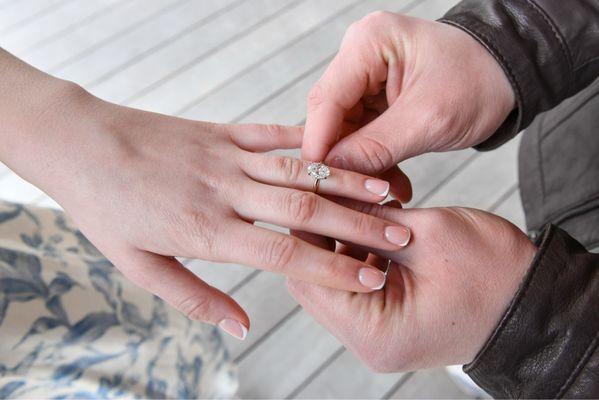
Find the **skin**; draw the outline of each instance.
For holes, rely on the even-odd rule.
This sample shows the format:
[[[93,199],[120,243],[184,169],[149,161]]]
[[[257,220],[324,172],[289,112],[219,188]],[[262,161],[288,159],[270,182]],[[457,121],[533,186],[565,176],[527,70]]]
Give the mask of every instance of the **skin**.
[[[157,295],[190,318],[217,324],[238,338],[245,338],[250,319],[235,301],[217,289],[209,286],[182,266],[174,257],[198,258],[220,262],[242,263],[310,282],[356,292],[369,292],[384,282],[384,276],[376,269],[359,260],[319,248],[294,237],[254,226],[254,222],[259,221],[343,239],[389,250],[398,250],[401,246],[388,240],[391,232],[407,234],[407,230],[399,225],[343,207],[311,192],[314,179],[306,175],[306,162],[263,153],[278,148],[297,148],[301,144],[302,130],[296,127],[253,125],[220,125],[181,119],[132,109],[101,101],[74,84],[50,77],[0,50],[0,93],[9,94],[0,96],[0,159],[25,179],[41,188],[61,205],[91,242],[134,283]],[[368,202],[380,202],[389,190],[386,182],[353,172],[333,170],[331,177],[320,184],[320,193],[348,197]]]
[[[515,106],[515,96],[507,78],[491,54],[468,34],[449,25],[386,12],[376,12],[351,25],[344,37],[340,50],[323,75],[313,87],[308,97],[307,116],[302,152],[303,158],[309,160],[324,160],[333,165],[372,175],[389,170],[402,160],[429,152],[463,149],[480,143],[494,133]]]
[[[520,230],[509,222],[494,215],[479,210],[460,208],[400,209],[391,207],[343,202],[349,206],[412,227],[413,236],[409,246],[400,252],[376,252],[377,256],[369,256],[368,261],[384,270],[388,259],[393,261],[388,271],[387,282],[382,290],[368,294],[344,292],[291,279],[287,282],[290,293],[308,312],[372,369],[379,372],[407,371],[444,365],[463,364],[471,362],[493,331],[517,290],[536,252],[536,248]],[[327,248],[326,242],[320,242],[321,247]]]
[[[333,165],[372,175],[388,173],[400,161],[423,153],[462,149],[482,142],[493,134],[514,108],[515,96],[506,76],[491,54],[469,35],[452,26],[385,12],[376,12],[353,24],[347,32],[337,55],[310,93],[302,153],[305,159],[324,160]],[[382,252],[346,243],[337,246],[337,251],[385,269],[388,259],[393,261],[384,290],[369,294],[352,294],[289,279],[289,291],[304,308],[371,367],[378,371],[403,371],[472,361],[490,335],[515,293],[537,250],[526,235],[507,221],[483,211],[459,208],[418,209],[404,210],[393,208],[351,203],[338,199],[340,203],[409,226],[413,235],[410,244],[403,252]],[[334,248],[327,239],[299,232],[298,237],[324,248]]]

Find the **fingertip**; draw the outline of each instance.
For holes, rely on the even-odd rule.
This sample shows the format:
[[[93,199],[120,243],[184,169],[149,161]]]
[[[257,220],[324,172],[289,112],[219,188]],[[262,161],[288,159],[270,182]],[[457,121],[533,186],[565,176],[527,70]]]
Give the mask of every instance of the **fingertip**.
[[[235,338],[242,341],[246,338],[249,331],[247,326],[243,324],[243,323],[232,318],[225,318],[218,323],[218,327],[226,333]]]

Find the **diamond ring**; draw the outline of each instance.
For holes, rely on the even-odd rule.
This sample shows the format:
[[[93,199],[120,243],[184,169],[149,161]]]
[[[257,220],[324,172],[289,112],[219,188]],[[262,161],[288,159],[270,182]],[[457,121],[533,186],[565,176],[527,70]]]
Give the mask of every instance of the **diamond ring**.
[[[330,170],[328,166],[322,163],[312,162],[308,166],[307,171],[308,169],[308,175],[315,178],[313,189],[313,193],[317,193],[319,186],[320,180],[327,179],[330,175]]]

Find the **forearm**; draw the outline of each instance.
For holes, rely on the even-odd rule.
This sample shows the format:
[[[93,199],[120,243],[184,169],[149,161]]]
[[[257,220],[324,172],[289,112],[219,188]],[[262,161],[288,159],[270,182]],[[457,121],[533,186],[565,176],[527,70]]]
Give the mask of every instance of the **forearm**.
[[[464,0],[446,14],[441,21],[455,26],[469,33],[490,51],[505,71],[516,94],[518,108],[497,133],[482,144],[480,148],[489,149],[498,146],[529,125],[537,114],[552,108],[589,85],[599,74],[599,4],[591,0],[542,0],[500,0],[494,1]]]
[[[85,127],[89,130],[92,126],[90,109],[94,98],[77,85],[48,75],[23,62],[0,48],[0,146],[0,160],[24,178],[47,191],[53,191],[49,184],[56,181],[65,171],[65,158],[69,158],[74,165],[79,153],[72,145],[76,136],[80,137]]]

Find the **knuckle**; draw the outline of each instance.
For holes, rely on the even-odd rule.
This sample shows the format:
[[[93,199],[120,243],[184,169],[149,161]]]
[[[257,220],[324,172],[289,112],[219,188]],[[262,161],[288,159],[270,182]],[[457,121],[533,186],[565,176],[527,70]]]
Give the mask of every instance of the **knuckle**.
[[[335,253],[331,253],[329,257],[322,266],[327,278],[327,281],[336,282],[343,282],[349,271],[346,259],[344,261],[343,257]]]
[[[295,221],[301,225],[304,225],[312,221],[317,212],[319,201],[318,196],[313,193],[307,192],[295,191],[289,195],[286,202],[288,215]]]
[[[285,176],[286,181],[292,183],[298,182],[303,169],[302,163],[298,160],[291,157],[279,157],[276,162],[277,164],[276,166],[280,172],[281,170]]]
[[[460,126],[459,122],[462,118],[460,108],[452,106],[450,101],[448,104],[441,102],[435,102],[428,107],[422,116],[421,121],[423,121],[424,127],[424,131],[432,138],[438,140],[443,138],[441,134],[447,137],[451,137],[451,135],[447,135],[447,132],[453,132],[456,128]]]
[[[286,270],[294,258],[298,248],[299,243],[296,239],[289,236],[284,236],[275,239],[266,245],[264,255],[265,259],[265,263],[278,272],[282,272]]]
[[[375,219],[371,216],[367,214],[361,213],[355,213],[353,220],[353,225],[352,227],[354,232],[358,233],[360,235],[368,235],[374,230],[376,226]]]
[[[310,112],[317,108],[325,102],[324,88],[321,82],[317,82],[310,90],[308,94],[307,100],[308,112]]]
[[[197,256],[205,256],[212,255],[214,251],[216,243],[216,227],[208,216],[201,212],[192,212],[184,213],[183,221],[172,223],[173,228],[172,237],[180,239],[182,230],[187,238],[186,242],[191,250],[192,248]]]
[[[370,172],[378,172],[386,170],[389,166],[393,164],[395,158],[392,153],[386,145],[378,140],[366,136],[357,142],[356,150],[361,154],[360,160],[361,158]]]
[[[211,306],[212,301],[209,297],[193,295],[182,299],[177,302],[174,306],[178,310],[188,318],[192,320],[206,320],[212,307]]]
[[[265,125],[266,134],[270,137],[275,139],[280,137],[283,136],[283,128],[281,125],[273,124],[269,124]]]

